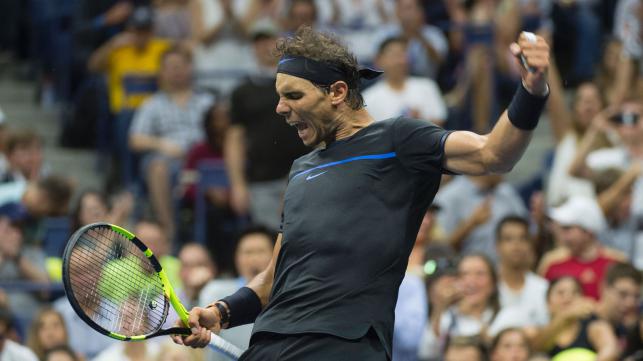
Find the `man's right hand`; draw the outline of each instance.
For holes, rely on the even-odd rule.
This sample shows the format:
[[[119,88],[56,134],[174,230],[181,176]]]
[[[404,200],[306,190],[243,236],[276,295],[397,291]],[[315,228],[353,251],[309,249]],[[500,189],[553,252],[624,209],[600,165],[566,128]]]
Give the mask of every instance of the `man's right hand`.
[[[196,307],[189,312],[188,327],[192,329],[192,334],[187,336],[177,335],[172,335],[171,338],[176,344],[188,346],[195,348],[204,348],[209,344],[211,337],[211,332],[218,333],[220,332],[220,317],[217,307],[212,307],[204,308]],[[186,327],[181,320],[177,320],[174,327]]]

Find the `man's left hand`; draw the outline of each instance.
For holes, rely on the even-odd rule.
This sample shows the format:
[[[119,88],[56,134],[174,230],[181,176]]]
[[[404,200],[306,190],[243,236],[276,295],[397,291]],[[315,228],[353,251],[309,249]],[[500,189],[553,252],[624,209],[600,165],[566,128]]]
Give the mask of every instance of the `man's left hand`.
[[[525,87],[532,95],[546,95],[548,91],[547,80],[547,72],[549,67],[550,51],[549,46],[546,42],[543,37],[531,33],[521,32],[517,43],[511,43],[510,50],[520,64],[521,70],[522,80]],[[521,59],[521,54],[524,59],[524,65]]]

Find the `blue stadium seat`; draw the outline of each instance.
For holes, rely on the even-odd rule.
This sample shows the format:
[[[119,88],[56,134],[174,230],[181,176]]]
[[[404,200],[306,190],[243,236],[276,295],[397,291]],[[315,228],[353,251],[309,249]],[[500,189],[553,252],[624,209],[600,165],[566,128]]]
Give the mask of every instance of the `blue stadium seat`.
[[[207,201],[205,197],[206,190],[211,187],[229,187],[229,183],[224,164],[222,161],[202,161],[197,164],[197,170],[199,177],[196,186],[195,213],[194,220],[194,240],[201,244],[205,244],[207,240]]]
[[[46,218],[43,223],[44,223],[43,247],[47,257],[62,257],[65,245],[71,234],[69,217],[57,217],[53,218]]]

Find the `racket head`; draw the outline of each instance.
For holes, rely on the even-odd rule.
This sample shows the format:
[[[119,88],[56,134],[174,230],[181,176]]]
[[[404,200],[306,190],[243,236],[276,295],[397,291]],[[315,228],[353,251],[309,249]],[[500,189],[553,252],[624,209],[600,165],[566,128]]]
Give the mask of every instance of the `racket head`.
[[[157,334],[165,322],[169,311],[171,287],[158,261],[150,249],[131,233],[120,227],[106,223],[94,223],[78,229],[67,243],[63,257],[63,283],[67,297],[75,312],[92,328],[105,335],[122,341],[143,340]]]

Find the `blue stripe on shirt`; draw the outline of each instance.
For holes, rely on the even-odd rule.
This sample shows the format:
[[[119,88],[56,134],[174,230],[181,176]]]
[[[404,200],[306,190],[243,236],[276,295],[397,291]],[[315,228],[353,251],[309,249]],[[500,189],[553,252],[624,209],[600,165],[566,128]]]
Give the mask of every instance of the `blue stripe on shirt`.
[[[342,160],[324,164],[320,165],[304,171],[302,171],[293,176],[293,181],[297,177],[306,174],[315,170],[329,167],[351,162],[359,160],[380,159],[385,159],[397,157],[395,152],[391,152],[389,153],[379,154],[359,156],[349,158]]]

